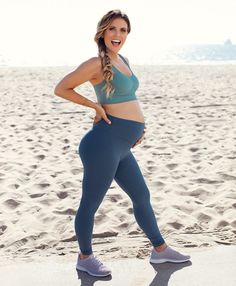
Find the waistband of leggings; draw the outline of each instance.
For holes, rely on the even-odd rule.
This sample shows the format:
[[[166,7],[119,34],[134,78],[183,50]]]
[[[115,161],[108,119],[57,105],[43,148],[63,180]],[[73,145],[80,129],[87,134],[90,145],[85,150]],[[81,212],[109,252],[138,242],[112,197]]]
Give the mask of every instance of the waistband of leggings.
[[[136,141],[142,134],[144,130],[145,126],[145,124],[141,122],[136,121],[117,117],[107,114],[107,116],[111,122],[111,124],[109,124],[102,119],[93,125],[93,129],[96,130],[104,130],[105,132],[109,132],[112,136],[121,138],[126,141],[131,145],[133,145]]]
[[[107,116],[111,121],[111,122],[118,123],[126,123],[133,124],[139,126],[137,125],[144,127],[145,127],[145,123],[129,119],[122,118],[118,117],[108,114],[106,114]]]

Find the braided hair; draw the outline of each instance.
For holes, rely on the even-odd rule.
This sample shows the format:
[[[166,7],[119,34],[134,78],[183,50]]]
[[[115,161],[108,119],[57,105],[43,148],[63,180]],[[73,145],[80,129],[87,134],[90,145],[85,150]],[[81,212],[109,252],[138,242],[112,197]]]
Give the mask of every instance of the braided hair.
[[[126,21],[128,28],[128,33],[130,33],[131,29],[130,22],[128,16],[119,10],[111,10],[102,17],[97,26],[97,31],[95,35],[94,39],[98,46],[98,55],[101,59],[103,75],[104,80],[106,81],[106,85],[104,87],[107,97],[111,96],[114,92],[114,88],[111,83],[113,76],[111,60],[107,52],[107,49],[104,40],[104,34],[114,19],[120,18]]]

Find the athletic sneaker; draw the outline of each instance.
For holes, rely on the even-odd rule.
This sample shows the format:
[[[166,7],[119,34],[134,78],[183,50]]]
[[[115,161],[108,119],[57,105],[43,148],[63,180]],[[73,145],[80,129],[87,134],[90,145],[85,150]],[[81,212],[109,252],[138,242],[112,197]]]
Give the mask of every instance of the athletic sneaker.
[[[184,255],[175,250],[168,246],[167,247],[164,251],[158,252],[154,249],[152,251],[150,258],[150,263],[163,263],[167,262],[180,263],[185,262],[190,260],[190,256],[188,255]]]
[[[87,258],[83,259],[80,259],[79,254],[78,256],[76,268],[78,270],[84,271],[93,276],[102,277],[107,276],[111,274],[111,270],[107,267],[98,259],[92,254]]]

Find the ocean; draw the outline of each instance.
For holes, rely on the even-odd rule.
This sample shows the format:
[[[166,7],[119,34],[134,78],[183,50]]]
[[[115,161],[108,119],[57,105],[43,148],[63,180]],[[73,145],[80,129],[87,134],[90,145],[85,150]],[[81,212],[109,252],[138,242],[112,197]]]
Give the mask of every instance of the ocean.
[[[157,49],[155,53],[147,56],[148,57],[144,58],[146,55],[144,54],[142,59],[135,62],[135,56],[133,56],[132,64],[145,65],[164,65],[199,64],[236,64],[236,45],[231,43],[230,41],[227,41],[223,44],[207,44],[189,45],[175,46],[163,49]],[[75,57],[74,59],[71,55],[68,59],[62,56],[58,62],[58,59],[54,60],[48,55],[51,60],[44,59],[46,60],[37,61],[33,58],[27,57],[27,59],[20,59],[6,57],[0,54],[0,66],[58,66],[77,65],[74,63],[81,62]]]

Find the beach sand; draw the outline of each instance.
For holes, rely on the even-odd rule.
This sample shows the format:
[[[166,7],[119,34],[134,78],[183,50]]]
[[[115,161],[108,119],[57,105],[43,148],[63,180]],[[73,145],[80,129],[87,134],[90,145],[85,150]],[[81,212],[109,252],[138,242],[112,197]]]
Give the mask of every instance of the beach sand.
[[[147,129],[146,137],[142,144],[133,149],[150,191],[152,204],[162,233],[168,244],[190,254],[196,251],[204,251],[220,245],[236,245],[236,239],[236,69],[235,65],[187,66],[133,66],[133,70],[139,78],[140,84],[137,94],[145,117]],[[1,67],[0,72],[1,110],[0,139],[1,145],[0,156],[0,262],[3,266],[7,262],[32,262],[49,257],[67,257],[76,259],[78,246],[74,232],[74,217],[80,201],[83,170],[81,161],[76,151],[81,138],[92,126],[94,112],[90,109],[77,105],[55,96],[53,92],[56,83],[76,67]],[[151,245],[136,223],[133,214],[131,201],[114,181],[96,215],[93,244],[95,254],[108,261],[125,258],[130,259],[139,258],[147,259],[151,249]],[[91,99],[95,100],[92,86],[87,83],[76,90]]]

